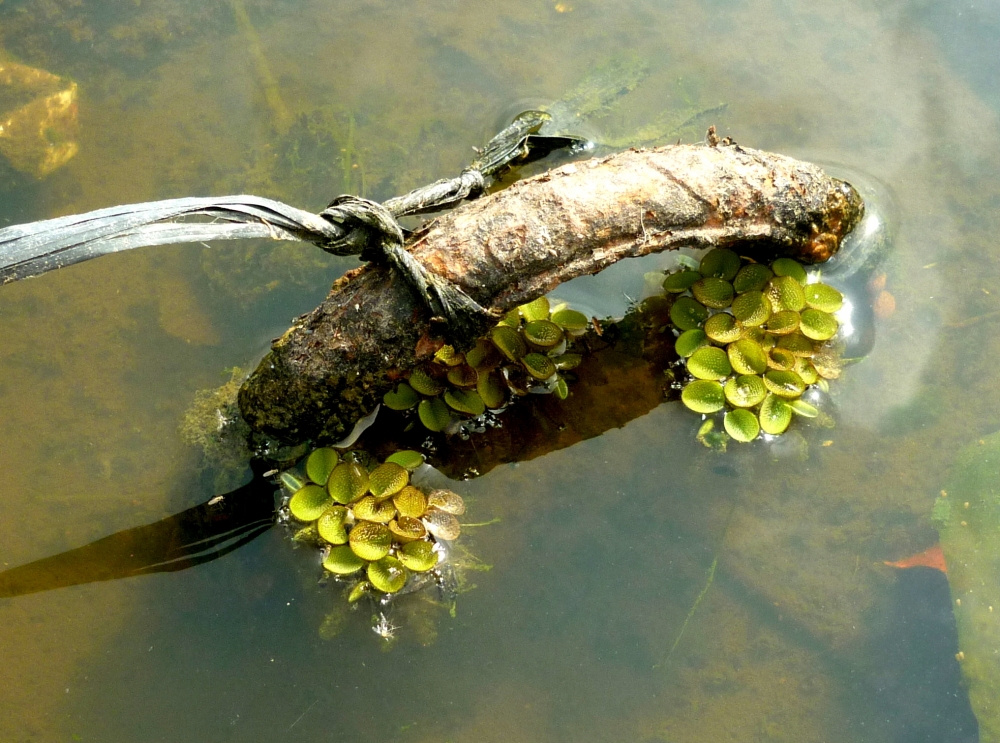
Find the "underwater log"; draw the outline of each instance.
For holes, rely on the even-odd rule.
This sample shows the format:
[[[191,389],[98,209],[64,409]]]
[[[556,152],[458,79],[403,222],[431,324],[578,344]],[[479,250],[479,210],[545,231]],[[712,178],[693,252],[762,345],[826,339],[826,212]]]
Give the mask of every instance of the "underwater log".
[[[505,312],[549,292],[563,282],[582,275],[595,274],[619,260],[674,248],[729,248],[761,260],[781,253],[811,264],[830,258],[863,215],[864,204],[852,185],[826,175],[819,167],[779,155],[716,142],[638,150],[567,164],[460,207],[424,225],[407,240],[406,249],[430,271],[448,279],[499,318]],[[384,266],[366,265],[339,278],[320,307],[296,319],[241,387],[238,404],[246,421],[254,429],[287,441],[336,441],[375,406],[405,371],[431,356],[448,338],[401,276]]]

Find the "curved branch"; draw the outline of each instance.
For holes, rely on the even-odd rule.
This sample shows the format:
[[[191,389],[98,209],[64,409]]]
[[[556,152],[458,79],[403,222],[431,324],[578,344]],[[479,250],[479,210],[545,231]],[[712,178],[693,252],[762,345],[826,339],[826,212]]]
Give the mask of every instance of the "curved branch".
[[[458,286],[483,307],[500,314],[550,291],[559,284],[580,275],[596,273],[620,259],[681,247],[735,247],[745,254],[762,256],[785,253],[810,263],[830,257],[863,214],[863,203],[851,185],[827,176],[819,167],[778,155],[731,146],[679,145],[572,163],[460,207],[413,234],[407,246],[414,259],[431,272]],[[240,409],[251,427],[286,440],[337,439],[373,407],[401,374],[439,349],[442,336],[425,307],[395,272],[369,265],[339,279],[322,305],[302,317],[281,337],[240,391]]]

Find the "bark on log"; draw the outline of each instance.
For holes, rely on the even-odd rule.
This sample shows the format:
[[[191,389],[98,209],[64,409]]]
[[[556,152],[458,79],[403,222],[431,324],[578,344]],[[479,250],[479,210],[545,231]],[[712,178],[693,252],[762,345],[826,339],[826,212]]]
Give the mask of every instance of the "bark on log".
[[[621,259],[679,247],[735,247],[744,255],[770,256],[780,252],[810,263],[828,259],[863,215],[863,203],[852,186],[827,176],[819,167],[782,156],[736,146],[676,145],[569,164],[462,207],[428,224],[410,239],[407,247],[419,262],[458,285],[482,306],[501,313],[544,294],[570,278],[598,272]],[[320,307],[297,319],[240,389],[240,410],[251,427],[284,440],[336,440],[376,406],[402,373],[434,353],[445,339],[407,283],[384,266],[364,266],[339,278]]]

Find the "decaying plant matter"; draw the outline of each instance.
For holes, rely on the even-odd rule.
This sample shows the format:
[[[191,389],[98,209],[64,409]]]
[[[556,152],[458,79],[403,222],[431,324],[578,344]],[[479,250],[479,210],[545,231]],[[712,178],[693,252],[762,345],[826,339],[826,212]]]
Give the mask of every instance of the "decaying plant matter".
[[[427,224],[407,241],[407,250],[425,269],[454,283],[483,307],[499,314],[535,298],[574,277],[596,273],[619,260],[668,249],[731,247],[748,256],[789,255],[809,263],[828,259],[863,215],[863,203],[851,184],[831,178],[815,165],[709,138],[709,145],[681,145],[622,153],[563,166],[455,210]],[[240,389],[240,411],[253,428],[287,440],[338,438],[375,407],[401,373],[432,354],[445,342],[445,328],[434,324],[426,307],[398,275],[384,266],[365,266],[340,278],[319,308],[297,319]]]

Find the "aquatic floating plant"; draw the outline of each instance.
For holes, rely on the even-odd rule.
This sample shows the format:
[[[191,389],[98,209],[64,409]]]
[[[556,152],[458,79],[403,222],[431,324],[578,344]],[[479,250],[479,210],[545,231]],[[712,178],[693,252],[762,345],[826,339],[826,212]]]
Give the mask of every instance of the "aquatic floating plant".
[[[570,394],[566,372],[576,367],[583,357],[572,350],[573,339],[583,335],[589,325],[588,317],[562,303],[552,308],[547,297],[541,297],[509,312],[487,336],[479,339],[469,351],[462,353],[447,344],[438,350],[433,360],[413,369],[405,380],[384,395],[383,402],[388,408],[399,411],[416,411],[418,420],[430,432],[444,432],[481,418],[489,411],[500,411],[512,398],[532,393],[553,393],[563,400]]]
[[[761,434],[779,435],[789,427],[794,414],[816,418],[819,410],[800,398],[812,385],[825,389],[828,379],[839,377],[839,365],[831,344],[841,326],[835,314],[843,307],[843,295],[835,288],[813,280],[798,261],[779,257],[768,266],[743,259],[729,249],[714,249],[705,254],[696,270],[689,267],[667,274],[662,287],[673,299],[668,317],[678,335],[674,346],[690,378],[680,391],[683,405],[704,416],[724,411],[724,427],[729,436],[739,442],[751,442]]]
[[[436,572],[446,552],[442,541],[454,541],[462,531],[457,516],[464,514],[465,506],[461,497],[452,491],[440,489],[425,492],[410,482],[411,473],[425,461],[423,455],[411,450],[396,452],[381,464],[359,450],[342,455],[336,449],[325,447],[311,451],[304,463],[304,478],[290,470],[282,473],[280,479],[288,494],[286,506],[291,518],[303,525],[294,538],[317,543],[325,552],[323,568],[339,580],[350,581],[348,601],[354,603],[369,594],[396,594],[410,584],[414,573],[428,575],[438,581],[442,577]]]

